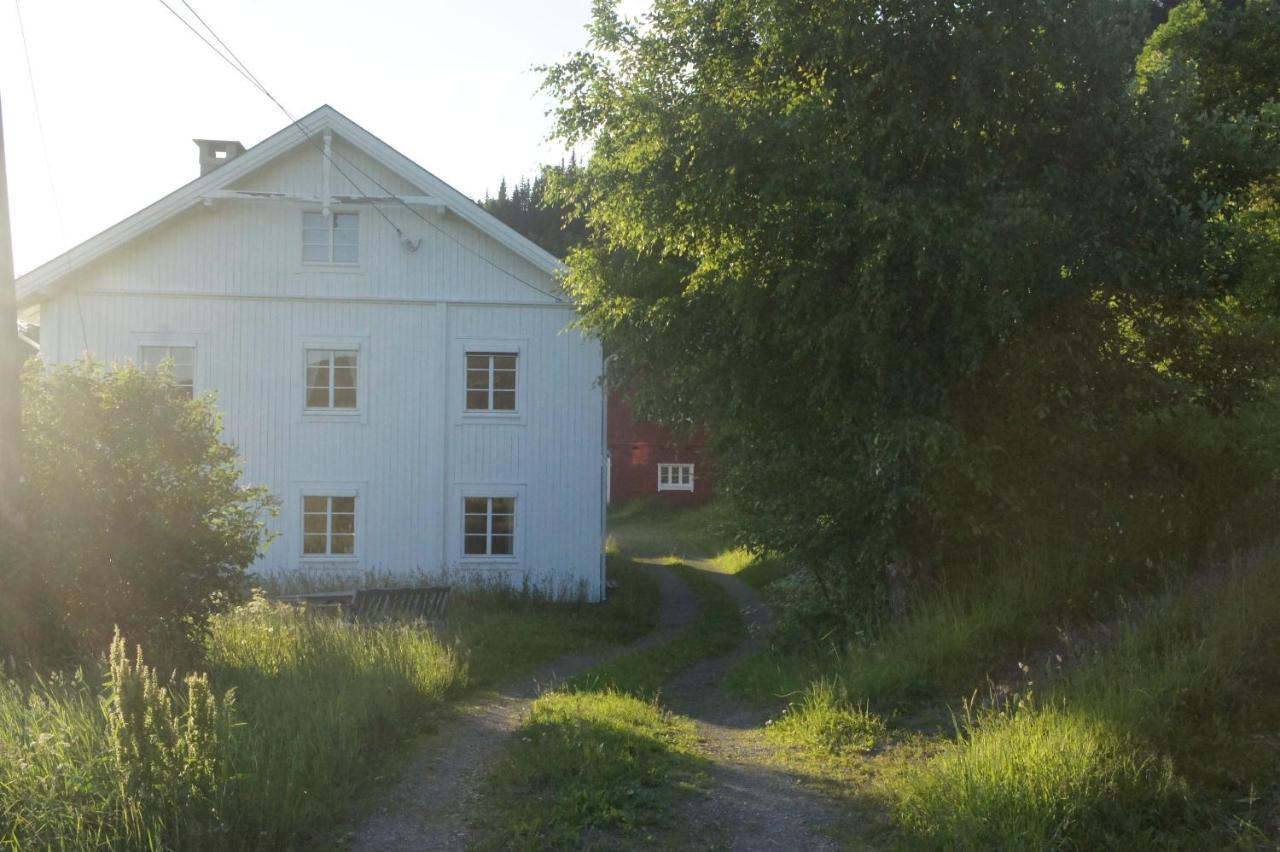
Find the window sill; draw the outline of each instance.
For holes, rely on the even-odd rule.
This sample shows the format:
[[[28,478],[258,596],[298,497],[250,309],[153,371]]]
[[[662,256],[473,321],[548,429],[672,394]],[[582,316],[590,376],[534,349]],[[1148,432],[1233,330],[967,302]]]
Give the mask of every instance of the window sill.
[[[515,556],[495,556],[465,555],[460,558],[460,562],[465,565],[484,565],[488,564],[511,565],[518,563],[519,559]]]
[[[692,485],[687,487],[681,486],[659,486],[657,489],[658,492],[678,492],[693,493],[695,489]]]
[[[459,422],[483,423],[483,422],[517,424],[523,424],[525,414],[521,412],[464,411],[459,418]]]
[[[310,418],[338,418],[342,419],[355,418],[361,418],[364,412],[360,409],[333,409],[307,408],[302,411],[303,417]]]
[[[327,263],[308,263],[304,262],[299,264],[296,270],[297,274],[313,272],[332,273],[338,273],[363,276],[367,274],[361,264]]]
[[[359,562],[359,557],[355,555],[307,555],[299,557],[299,562],[310,565],[337,563],[346,564]]]

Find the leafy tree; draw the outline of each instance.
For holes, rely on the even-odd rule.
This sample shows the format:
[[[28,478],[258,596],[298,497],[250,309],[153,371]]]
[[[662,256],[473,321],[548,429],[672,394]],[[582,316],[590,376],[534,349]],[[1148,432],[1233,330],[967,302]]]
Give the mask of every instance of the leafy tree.
[[[934,0],[659,0],[642,22],[619,19],[609,2],[597,2],[589,47],[547,71],[546,86],[559,99],[556,132],[566,142],[594,146],[588,165],[551,181],[552,198],[586,218],[589,240],[570,253],[568,281],[588,325],[620,356],[614,366],[648,413],[672,420],[691,415],[711,427],[724,487],[743,513],[745,543],[806,553],[826,584],[865,602],[943,564],[965,561],[1030,517],[1062,517],[1061,526],[1087,531],[1118,526],[1125,495],[1143,494],[1160,527],[1197,517],[1183,485],[1205,469],[1167,422],[1233,430],[1226,416],[1264,398],[1276,365],[1249,360],[1266,344],[1267,317],[1252,325],[1259,304],[1222,312],[1240,303],[1241,265],[1217,206],[1188,191],[1199,181],[1177,129],[1178,103],[1135,88],[1134,65],[1151,24],[1149,3],[1102,0],[938,2]],[[1201,553],[1215,534],[1207,520],[1167,546]],[[1189,365],[1207,350],[1247,381],[1229,381]]]
[[[263,514],[273,508],[265,488],[241,485],[238,453],[219,439],[221,424],[210,397],[186,399],[174,392],[171,373],[153,374],[128,365],[109,370],[104,365],[86,360],[51,370],[31,361],[23,377],[23,415],[27,524],[24,561],[0,581],[11,587],[0,595],[21,594],[35,609],[25,614],[28,652],[99,650],[117,626],[156,648],[177,648],[215,612],[240,598],[245,590],[245,572],[264,544]]]

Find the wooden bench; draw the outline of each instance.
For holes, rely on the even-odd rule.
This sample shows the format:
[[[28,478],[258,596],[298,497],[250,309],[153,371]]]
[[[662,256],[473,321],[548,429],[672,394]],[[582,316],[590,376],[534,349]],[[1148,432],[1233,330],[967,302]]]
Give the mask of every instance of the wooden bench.
[[[347,621],[364,620],[424,620],[432,622],[442,622],[446,620],[451,587],[428,587],[424,588],[369,589],[357,590],[346,609]]]
[[[451,587],[441,587],[381,589],[380,588],[279,596],[277,600],[305,605],[310,609],[340,608],[348,622],[359,620],[367,621],[384,620],[423,620],[435,623],[446,621]]]

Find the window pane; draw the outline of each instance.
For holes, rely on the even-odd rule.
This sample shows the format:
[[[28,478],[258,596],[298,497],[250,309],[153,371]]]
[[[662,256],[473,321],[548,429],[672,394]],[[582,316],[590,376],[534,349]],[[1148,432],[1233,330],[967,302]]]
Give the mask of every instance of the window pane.
[[[343,513],[352,515],[355,511],[355,506],[356,498],[353,496],[345,496],[341,497],[332,497],[332,510],[334,514]]]
[[[504,390],[515,390],[516,375],[515,371],[507,371],[495,371],[494,376],[494,388]]]
[[[309,246],[324,247],[327,252],[328,240],[328,233],[327,229],[304,229],[303,236],[303,242],[304,246]]]
[[[335,245],[333,248],[333,261],[336,263],[354,263],[358,262],[358,247],[354,245]]]
[[[480,390],[472,390],[467,392],[466,397],[466,408],[470,410],[488,410],[488,396],[486,391]]]
[[[504,536],[494,535],[492,538],[492,546],[491,553],[494,555],[513,555],[513,538],[510,536]]]
[[[514,513],[514,508],[515,502],[514,498],[505,497],[507,498],[492,498],[492,510],[494,515],[505,514],[509,515]]]
[[[325,514],[304,514],[304,532],[312,534],[322,534],[327,532],[327,519]]]
[[[493,393],[493,409],[501,411],[514,411],[516,399],[514,390],[506,391],[496,389]]]
[[[175,396],[180,399],[185,399],[187,400],[194,399],[194,388],[192,384],[186,384],[182,385],[178,385],[175,391]]]
[[[320,229],[323,231],[327,226],[323,213],[317,212],[304,212],[303,217],[303,223],[304,229]]]
[[[512,515],[501,515],[495,514],[492,519],[492,532],[495,536],[500,535],[509,535],[513,534],[514,520]]]
[[[322,554],[326,553],[326,536],[322,534],[317,535],[309,534],[304,535],[303,550],[304,554]]]
[[[466,535],[464,538],[464,554],[469,555],[484,555],[486,552],[486,538],[482,535]]]
[[[344,534],[354,534],[355,516],[351,514],[334,514],[332,520],[332,532]]]
[[[353,367],[336,367],[334,370],[334,376],[333,383],[335,387],[346,388],[356,388],[357,369]]]
[[[335,367],[340,367],[355,368],[357,365],[357,356],[358,354],[356,350],[338,350],[332,352],[333,362]]]
[[[307,393],[306,406],[309,408],[325,408],[329,407],[329,395],[327,386],[319,388],[308,388]]]
[[[328,245],[320,245],[304,244],[302,258],[304,262],[326,262],[329,260]]]
[[[326,366],[313,366],[307,368],[307,385],[310,387],[327,387],[329,384],[329,368]]]
[[[466,359],[467,363],[466,365],[468,370],[483,370],[487,372],[489,365],[489,356],[483,355],[468,354]]]
[[[466,515],[464,523],[464,533],[471,535],[484,535],[487,530],[487,520],[486,515]]]
[[[515,370],[516,366],[516,355],[493,355],[493,362],[494,368],[500,370]]]
[[[331,553],[335,555],[350,555],[354,554],[354,535],[342,535],[336,534],[332,536],[332,549]]]
[[[328,511],[328,498],[320,496],[306,496],[303,498],[304,504],[304,512],[311,513],[323,513]]]
[[[313,349],[307,349],[306,354],[308,367],[328,367],[333,355],[333,350]]]
[[[358,230],[358,213],[338,213],[334,215],[334,227],[338,230]]]
[[[340,408],[353,409],[357,407],[357,391],[353,388],[336,388],[333,394],[334,401],[333,408]]]
[[[467,389],[487,389],[489,385],[488,377],[489,375],[487,370],[469,370],[466,375]]]
[[[488,509],[488,499],[481,497],[468,497],[464,499],[464,512],[467,514],[478,514],[483,515],[487,513]]]

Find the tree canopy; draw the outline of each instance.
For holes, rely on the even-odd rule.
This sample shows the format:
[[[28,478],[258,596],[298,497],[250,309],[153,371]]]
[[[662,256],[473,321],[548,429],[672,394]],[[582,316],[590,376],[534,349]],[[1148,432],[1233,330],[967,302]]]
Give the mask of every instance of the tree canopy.
[[[570,253],[568,283],[589,326],[619,355],[613,366],[651,414],[674,419],[692,415],[711,428],[725,489],[741,510],[746,543],[807,553],[838,576],[881,582],[975,553],[1015,519],[1062,514],[1065,525],[1097,526],[1122,494],[1139,494],[1182,521],[1208,464],[1183,437],[1240,428],[1244,409],[1265,403],[1275,376],[1275,271],[1248,275],[1274,222],[1255,186],[1275,175],[1275,4],[1186,4],[1150,37],[1151,4],[1102,0],[936,2],[932,0],[659,0],[639,21],[620,18],[608,2],[597,3],[588,47],[546,71],[561,140],[594,148],[589,164],[552,180],[552,196],[586,219],[589,239]],[[1197,549],[1215,535],[1207,521],[1191,523]],[[1243,238],[1238,221],[1246,210],[1266,220]],[[1248,28],[1249,56],[1221,31]],[[1245,440],[1234,449],[1255,464],[1264,446]]]

